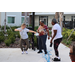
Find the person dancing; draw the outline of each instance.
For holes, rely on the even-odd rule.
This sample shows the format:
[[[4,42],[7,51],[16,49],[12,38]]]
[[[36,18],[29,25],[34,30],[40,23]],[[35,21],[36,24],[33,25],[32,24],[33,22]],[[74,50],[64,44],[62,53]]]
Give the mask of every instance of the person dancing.
[[[27,49],[28,51],[29,45],[28,35],[27,32],[36,33],[35,31],[30,30],[26,28],[26,24],[23,23],[20,28],[15,29],[15,31],[19,31],[20,33],[21,38],[20,41],[20,45],[22,52],[23,55],[24,53],[24,49],[23,51],[22,43],[25,42],[27,46],[25,50],[26,54],[28,54]]]
[[[56,19],[53,19],[51,23],[52,23],[53,27],[52,28],[52,38],[50,42],[51,44],[54,39],[54,48],[56,57],[52,60],[56,61],[60,61],[59,52],[58,51],[58,47],[60,44],[60,43],[62,40],[61,28],[59,24],[57,23]]]

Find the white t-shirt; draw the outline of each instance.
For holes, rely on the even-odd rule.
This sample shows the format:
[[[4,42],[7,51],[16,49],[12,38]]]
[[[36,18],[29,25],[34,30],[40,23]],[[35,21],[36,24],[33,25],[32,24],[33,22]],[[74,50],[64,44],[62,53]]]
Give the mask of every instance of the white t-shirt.
[[[20,28],[16,28],[19,30],[23,30],[21,31],[20,31],[20,35],[22,39],[27,39],[28,37],[27,31],[28,33],[29,31],[29,29],[25,28],[24,29]]]
[[[62,38],[61,29],[60,25],[59,24],[55,24],[52,28],[52,37],[54,34],[54,30],[57,30],[57,33],[55,37],[54,36],[54,40],[60,38]]]

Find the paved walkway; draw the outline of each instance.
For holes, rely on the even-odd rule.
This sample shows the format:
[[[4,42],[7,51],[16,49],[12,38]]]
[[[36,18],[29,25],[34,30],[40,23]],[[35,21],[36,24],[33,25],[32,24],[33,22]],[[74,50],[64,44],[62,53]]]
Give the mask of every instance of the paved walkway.
[[[0,48],[0,62],[46,62],[45,58],[42,57],[42,54],[37,54],[37,51],[39,50],[34,51],[31,49],[28,50],[28,54],[23,54],[22,56],[20,48]],[[61,62],[71,62],[69,55],[69,53],[70,49],[62,44],[60,44],[59,49],[59,53],[61,58]],[[54,49],[49,47],[50,43],[49,44],[50,40],[47,40],[46,45],[47,43],[47,50],[48,50],[52,49],[51,53],[52,55],[51,56],[53,59],[54,56],[55,58]],[[52,60],[50,61],[53,62]]]

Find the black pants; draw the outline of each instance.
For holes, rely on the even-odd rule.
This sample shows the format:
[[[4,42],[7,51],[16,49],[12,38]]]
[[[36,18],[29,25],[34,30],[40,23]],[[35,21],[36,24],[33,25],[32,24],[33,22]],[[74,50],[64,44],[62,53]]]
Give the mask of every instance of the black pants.
[[[54,40],[54,45],[55,55],[58,57],[59,56],[58,47],[60,43],[62,40],[62,38],[61,38]]]
[[[39,50],[42,51],[42,46],[43,48],[45,53],[47,53],[46,45],[46,41],[47,35],[42,35],[44,36],[39,36],[39,44],[38,42],[39,46]]]

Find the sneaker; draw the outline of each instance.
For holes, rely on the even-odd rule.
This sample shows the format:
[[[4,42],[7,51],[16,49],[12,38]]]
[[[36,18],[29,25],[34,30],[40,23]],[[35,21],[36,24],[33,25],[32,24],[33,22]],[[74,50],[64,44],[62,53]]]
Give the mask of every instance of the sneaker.
[[[22,51],[22,54],[24,54],[24,51]]]
[[[26,52],[25,50],[26,54],[28,54],[27,50]]]
[[[44,53],[47,54],[47,52]]]
[[[37,52],[40,53],[44,53],[41,51]]]
[[[51,60],[55,61],[61,61],[61,59],[55,58]]]

